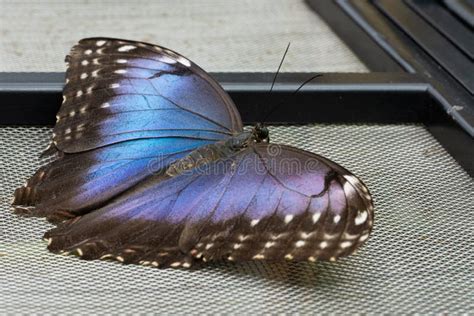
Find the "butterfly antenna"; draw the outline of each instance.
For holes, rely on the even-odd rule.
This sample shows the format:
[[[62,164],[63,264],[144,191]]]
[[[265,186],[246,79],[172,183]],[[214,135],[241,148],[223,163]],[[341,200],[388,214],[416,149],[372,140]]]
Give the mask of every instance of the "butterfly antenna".
[[[292,42],[289,42],[283,55],[277,70],[273,78],[273,80],[270,89],[268,93],[269,96],[273,90],[276,80],[282,66],[286,56],[289,50],[291,43]]]
[[[317,74],[313,76],[304,81],[290,96],[291,97],[292,97],[298,93],[305,85],[309,83],[316,78],[317,78],[323,75],[321,74]],[[284,100],[273,107],[266,115],[262,122],[265,122],[268,117],[278,109],[287,99]]]
[[[276,72],[275,72],[270,89],[269,90],[267,93],[266,98],[266,102],[270,101],[269,100],[269,98],[273,90],[277,78],[284,61],[287,54],[289,50],[291,43],[292,42],[288,42],[288,44],[283,55]],[[259,120],[259,124],[262,125],[263,125],[264,120]]]

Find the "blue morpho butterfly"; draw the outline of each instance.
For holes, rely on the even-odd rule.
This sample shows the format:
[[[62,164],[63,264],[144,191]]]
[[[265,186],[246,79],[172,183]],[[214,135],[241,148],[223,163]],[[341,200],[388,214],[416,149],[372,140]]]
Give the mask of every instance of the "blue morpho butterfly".
[[[222,260],[235,261],[258,260],[278,261],[287,260],[332,260],[350,254],[368,238],[373,224],[373,203],[366,186],[354,175],[335,163],[315,154],[288,146],[269,144],[268,130],[260,124],[245,133],[237,109],[228,95],[207,73],[183,56],[166,48],[142,42],[104,38],[82,39],[70,52],[62,105],[58,113],[52,143],[46,152],[55,154],[55,160],[39,169],[24,186],[16,189],[13,205],[14,211],[19,214],[45,217],[58,226],[45,234],[49,250],[56,253],[74,254],[86,259],[113,259],[121,262],[164,267],[188,267],[199,262]]]

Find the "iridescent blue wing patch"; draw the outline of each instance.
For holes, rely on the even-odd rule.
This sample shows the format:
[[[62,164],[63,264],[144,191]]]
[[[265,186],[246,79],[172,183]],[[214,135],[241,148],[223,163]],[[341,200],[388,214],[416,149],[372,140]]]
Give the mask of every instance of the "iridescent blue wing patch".
[[[14,209],[23,215],[44,216],[55,222],[87,212],[134,185],[159,169],[165,168],[170,162],[201,146],[224,139],[242,131],[242,124],[239,114],[229,96],[214,79],[192,62],[175,52],[159,46],[139,42],[102,38],[81,39],[66,58],[68,66],[63,94],[63,103],[57,115],[57,122],[53,131],[53,141],[48,152],[56,152],[59,158],[39,170],[26,184],[15,192]]]
[[[66,61],[68,65],[66,84],[63,93],[64,100],[57,117],[53,140],[58,149],[65,152],[78,152],[108,145],[122,141],[147,138],[184,137],[217,141],[243,129],[239,114],[227,93],[204,71],[186,58],[168,49],[154,45],[130,41],[103,39],[82,39],[72,50]]]

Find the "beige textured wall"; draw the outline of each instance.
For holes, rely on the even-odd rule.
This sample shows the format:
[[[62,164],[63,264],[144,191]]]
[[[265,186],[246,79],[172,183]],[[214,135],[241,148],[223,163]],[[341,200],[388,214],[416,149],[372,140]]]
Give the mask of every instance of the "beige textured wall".
[[[285,47],[290,40],[292,45],[282,70],[299,72],[363,72],[368,70],[315,13],[301,0],[249,0],[143,1],[98,1],[76,0],[54,1],[50,0],[36,1],[12,1],[0,0],[0,71],[64,71],[63,58],[73,44],[80,38],[94,36],[106,36],[148,41],[172,48],[188,57],[209,71],[248,71],[252,72],[275,71]]]

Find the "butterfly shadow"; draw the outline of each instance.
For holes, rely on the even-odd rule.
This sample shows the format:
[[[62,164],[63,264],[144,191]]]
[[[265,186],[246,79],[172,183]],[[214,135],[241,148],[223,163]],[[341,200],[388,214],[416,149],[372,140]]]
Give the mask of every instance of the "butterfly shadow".
[[[313,288],[321,286],[323,287],[328,285],[335,286],[342,282],[338,270],[343,269],[346,263],[342,260],[336,263],[322,262],[277,262],[251,261],[238,263],[226,262],[212,263],[205,266],[200,266],[188,271],[190,273],[205,273],[220,274],[232,279],[254,279],[265,280],[274,283],[291,286],[306,288]]]

